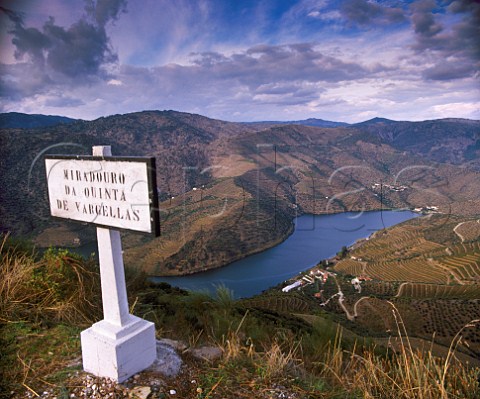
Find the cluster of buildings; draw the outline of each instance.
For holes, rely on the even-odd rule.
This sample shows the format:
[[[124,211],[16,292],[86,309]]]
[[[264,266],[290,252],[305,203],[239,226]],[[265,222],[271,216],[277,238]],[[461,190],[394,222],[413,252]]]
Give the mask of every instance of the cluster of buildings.
[[[336,273],[319,269],[312,269],[308,275],[303,275],[300,279],[296,280],[292,283],[282,288],[282,292],[288,292],[296,288],[301,290],[301,288],[315,283],[315,280],[319,280],[323,285],[327,282],[329,277],[335,277]],[[372,279],[365,275],[359,275],[361,276],[355,277],[351,280],[351,284],[358,293],[362,293],[361,283],[367,281],[371,281]],[[315,297],[322,298],[322,291],[315,294]]]
[[[316,279],[323,283],[323,284],[327,282],[329,276],[333,276],[337,274],[334,273],[317,269],[315,270],[311,270],[309,274],[302,276],[302,278],[293,282],[293,283],[282,288],[282,292],[289,292],[290,290],[312,284],[314,283]]]
[[[382,187],[383,187],[390,190],[391,191],[401,192],[406,190],[409,187],[402,185],[395,185],[385,184],[375,183],[370,187],[373,189],[379,189]]]
[[[427,206],[423,207],[418,207],[413,209],[414,212],[427,213],[438,213],[439,211],[437,206]]]

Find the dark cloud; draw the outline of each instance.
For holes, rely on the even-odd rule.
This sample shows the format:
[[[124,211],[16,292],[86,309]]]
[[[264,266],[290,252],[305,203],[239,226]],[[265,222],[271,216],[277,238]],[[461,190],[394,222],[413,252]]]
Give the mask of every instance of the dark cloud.
[[[312,44],[297,44],[295,45],[260,45],[230,54],[210,52],[192,54],[192,63],[187,65],[171,64],[150,68],[123,65],[118,76],[124,85],[124,89],[140,93],[142,98],[151,98],[150,108],[169,106],[175,108],[176,104],[193,109],[201,104],[207,104],[209,108],[219,108],[232,107],[235,113],[235,106],[250,108],[252,104],[262,104],[276,106],[295,106],[332,100],[321,96],[332,84],[372,77],[384,72],[385,68],[378,66],[371,68],[355,62],[349,62],[325,55]]]
[[[17,23],[14,29],[10,33],[14,35],[12,42],[15,46],[15,59],[22,59],[25,55],[29,55],[33,62],[43,66],[44,62],[44,53],[46,49],[50,47],[51,43],[47,35],[44,34],[37,29],[33,28],[24,28],[22,23]]]
[[[236,53],[228,57],[215,53],[196,53],[195,58],[195,66],[205,69],[204,73],[221,79],[236,80],[240,83],[254,89],[262,85],[274,82],[291,82],[296,81],[319,82],[337,82],[358,79],[370,74],[370,70],[357,63],[343,61],[333,57],[324,55],[311,44],[295,44],[291,45],[261,45],[255,46],[242,53]]]
[[[87,14],[67,29],[56,24],[51,16],[40,29],[25,26],[22,15],[3,9],[13,25],[9,32],[13,36],[12,41],[15,47],[15,56],[17,60],[27,60],[35,66],[39,74],[55,75],[55,79],[60,74],[68,78],[76,78],[79,83],[83,81],[77,78],[89,78],[103,75],[102,67],[117,60],[116,55],[110,47],[110,42],[105,30],[105,26],[108,21],[115,20],[125,6],[125,0],[100,0],[96,2],[88,0],[86,6]]]
[[[7,32],[13,35],[12,42],[15,46],[15,57],[20,60],[25,54],[29,54],[35,62],[43,63],[44,57],[43,51],[50,45],[49,38],[37,29],[33,28],[25,28],[23,20],[23,15],[21,14],[0,6],[0,12],[4,13],[13,24],[13,27]]]
[[[118,59],[109,46],[109,41],[105,31],[102,27],[95,26],[82,19],[74,24],[67,30],[54,24],[54,20],[50,19],[44,26],[43,31],[50,41],[50,45],[47,52],[47,65],[55,71],[71,77],[93,76],[98,74],[102,65],[114,62]]]
[[[453,2],[449,8],[450,11],[463,16],[462,21],[457,24],[453,29],[453,35],[455,36],[458,46],[463,48],[467,52],[477,61],[480,61],[480,1],[468,0],[459,1]]]
[[[435,1],[433,0],[423,0],[413,3],[412,8],[413,9],[412,22],[414,29],[415,33],[421,37],[427,38],[431,38],[439,33],[443,30],[442,26],[438,23],[435,22],[434,15],[432,11],[436,6]]]
[[[56,84],[47,75],[38,70],[38,68],[32,63],[24,63],[8,64],[0,64],[0,89],[1,97],[15,101],[19,101],[23,98],[32,96],[38,93],[44,92],[46,88]]]
[[[442,23],[437,8],[437,4],[432,0],[422,0],[412,4],[412,22],[416,40],[413,49],[418,53],[434,54],[436,59],[439,60],[435,66],[430,68],[424,72],[424,77],[435,80],[450,80],[474,76],[479,71],[480,63],[480,2],[464,0],[452,2],[447,9],[447,17],[456,14],[457,21],[451,26]]]
[[[339,10],[344,18],[351,23],[363,26],[368,26],[377,24],[384,25],[400,23],[406,21],[406,18],[404,12],[401,8],[394,8],[382,6],[378,4],[372,3],[365,0],[345,0]]]
[[[86,4],[85,9],[88,15],[96,21],[99,26],[104,27],[107,22],[116,20],[121,12],[126,12],[126,0],[96,0],[96,4],[94,0],[86,0]]]
[[[469,63],[463,63],[456,61],[458,62],[444,62],[437,65],[433,67],[426,69],[423,73],[423,77],[430,80],[435,80],[444,81],[456,79],[471,75],[475,72],[475,68],[473,64]]]

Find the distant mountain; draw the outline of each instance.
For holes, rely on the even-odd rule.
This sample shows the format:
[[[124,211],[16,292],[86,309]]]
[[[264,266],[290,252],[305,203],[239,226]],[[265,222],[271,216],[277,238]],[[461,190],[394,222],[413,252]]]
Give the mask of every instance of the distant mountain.
[[[480,187],[480,121],[456,120],[439,120],[419,122],[398,122],[377,118],[362,124],[331,127],[306,126],[319,120],[303,123],[234,123],[211,119],[200,115],[171,111],[145,111],[35,129],[0,129],[0,188],[0,226],[0,231],[11,231],[15,234],[32,234],[47,246],[66,239],[69,235],[59,233],[51,239],[53,225],[58,233],[58,222],[49,217],[45,170],[43,160],[43,153],[90,154],[93,145],[111,145],[114,155],[152,156],[156,158],[162,231],[162,237],[153,240],[128,235],[124,242],[126,260],[152,274],[185,274],[221,266],[281,242],[293,229],[293,219],[296,214],[309,213],[315,214],[390,208],[412,208],[433,205],[451,209],[452,213],[476,212]],[[66,222],[59,226],[80,237],[83,243],[91,239],[81,226]],[[402,191],[391,190],[380,193],[374,188],[381,182],[394,186],[401,170],[401,183],[409,188]]]
[[[381,123],[384,124],[389,124],[396,123],[398,122],[389,119],[377,117],[374,118],[369,120],[354,124],[351,126],[357,126],[355,127],[362,126],[366,126],[373,125]]]
[[[381,118],[376,118],[349,126],[349,129],[363,131],[365,141],[387,143],[397,150],[404,151],[423,157],[432,161],[457,165],[468,164],[480,171],[480,121],[450,118],[417,122],[397,121]]]
[[[54,126],[60,124],[69,124],[78,120],[61,116],[44,115],[36,114],[28,114],[13,112],[0,114],[0,128],[32,128],[47,127]]]
[[[275,125],[297,125],[319,127],[324,127],[329,128],[346,126],[350,125],[348,123],[342,122],[329,121],[321,119],[314,118],[310,118],[305,120],[287,121],[269,121],[249,122],[245,122],[245,124],[264,127],[269,127]]]

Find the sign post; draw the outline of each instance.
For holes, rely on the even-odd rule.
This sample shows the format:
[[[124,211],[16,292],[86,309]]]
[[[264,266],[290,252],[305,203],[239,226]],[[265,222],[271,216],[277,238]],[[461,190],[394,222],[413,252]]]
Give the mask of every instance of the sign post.
[[[111,157],[111,146],[94,146],[93,157],[74,157],[52,156],[46,157],[46,163],[50,208],[53,216],[97,224],[97,234],[104,319],[81,332],[82,357],[84,370],[98,376],[108,377],[121,382],[150,366],[156,358],[156,344],[154,324],[129,313],[120,232],[109,228],[110,226],[159,235],[158,213],[155,209],[157,197],[155,179],[154,158],[119,158]]]

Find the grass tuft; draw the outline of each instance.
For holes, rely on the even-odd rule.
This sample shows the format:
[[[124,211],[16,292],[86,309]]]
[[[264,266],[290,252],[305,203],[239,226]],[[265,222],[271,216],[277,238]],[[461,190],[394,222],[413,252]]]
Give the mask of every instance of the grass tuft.
[[[5,245],[8,238],[4,237],[0,250],[2,277],[0,281],[0,320],[4,322],[19,320],[49,322],[66,322],[76,325],[87,325],[101,318],[101,307],[100,288],[98,268],[93,260],[84,260],[79,256],[64,250],[49,249],[40,260],[36,260],[32,255],[10,249]]]

